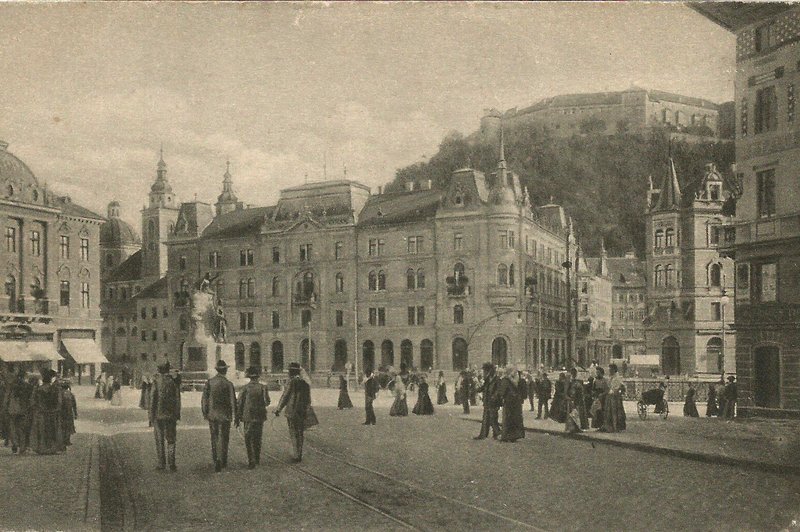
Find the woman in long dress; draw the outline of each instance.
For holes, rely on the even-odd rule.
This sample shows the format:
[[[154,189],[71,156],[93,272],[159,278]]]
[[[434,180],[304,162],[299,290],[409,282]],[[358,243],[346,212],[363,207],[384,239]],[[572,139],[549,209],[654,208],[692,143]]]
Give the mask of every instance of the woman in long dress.
[[[76,433],[74,420],[77,418],[77,409],[76,400],[71,391],[71,386],[69,380],[65,380],[61,382],[62,392],[62,407],[61,414],[62,440],[65,446],[71,445],[71,435]]]
[[[593,386],[592,393],[593,401],[590,413],[592,417],[591,428],[602,429],[604,421],[605,404],[608,391],[608,382],[605,378],[603,368],[598,366],[596,368],[596,376],[593,382]]]
[[[605,422],[601,430],[605,432],[618,432],[626,429],[626,421],[622,393],[623,382],[616,365],[612,363],[609,366],[610,379],[609,377],[609,390],[606,398],[604,414],[605,416]]]
[[[406,397],[406,389],[401,377],[395,374],[393,381],[394,385],[394,389],[393,391],[395,399],[389,411],[390,416],[408,416],[408,407]]]
[[[566,420],[566,401],[567,381],[565,373],[561,373],[558,380],[555,384],[555,391],[551,405],[550,412],[550,418],[560,423],[564,423]]]
[[[33,449],[37,454],[55,454],[65,450],[63,443],[61,425],[62,393],[60,387],[52,382],[57,372],[48,369],[43,371],[42,378],[42,384],[34,390],[31,401],[31,408],[33,415],[33,421],[31,429],[31,441]]]
[[[699,417],[699,415],[696,404],[695,399],[696,390],[693,388],[689,388],[686,395],[685,402],[683,410],[684,416],[689,417]]]
[[[122,401],[121,384],[120,379],[115,379],[112,385],[112,389],[111,404],[114,406],[122,406]]]
[[[149,377],[142,378],[141,387],[141,391],[139,404],[139,408],[144,410],[149,411],[149,401],[148,403],[150,387]]]
[[[347,387],[347,381],[344,376],[340,375],[339,378],[339,392],[340,390],[337,406],[338,410],[353,408],[353,404],[350,399]]]
[[[512,366],[508,366],[505,370],[505,375],[498,385],[497,395],[501,402],[502,406],[502,427],[500,437],[500,441],[507,442],[514,442],[524,437],[524,429],[522,409],[524,398],[527,394],[522,392],[520,388],[519,372]]]
[[[715,416],[719,416],[719,411],[717,405],[717,395],[715,385],[711,383],[708,388],[707,408],[706,415],[708,417]]]
[[[448,404],[447,389],[443,371],[440,371],[438,376],[437,385],[437,405]]]
[[[429,386],[424,375],[420,375],[418,379],[418,396],[417,401],[412,411],[415,415],[433,415],[434,409],[429,393]]]

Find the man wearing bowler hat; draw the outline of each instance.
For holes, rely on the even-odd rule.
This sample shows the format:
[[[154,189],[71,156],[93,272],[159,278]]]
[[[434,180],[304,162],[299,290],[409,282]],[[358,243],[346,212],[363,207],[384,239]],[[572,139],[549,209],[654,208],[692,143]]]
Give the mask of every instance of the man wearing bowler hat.
[[[170,363],[167,361],[158,366],[158,373],[154,378],[151,386],[150,395],[149,420],[154,429],[157,455],[159,463],[157,469],[164,470],[168,459],[171,472],[176,470],[175,454],[176,450],[176,424],[180,417],[181,406],[180,383],[170,373]]]
[[[234,414],[236,406],[236,400],[234,386],[226,377],[228,366],[224,360],[219,360],[215,367],[217,375],[208,380],[204,388],[201,403],[203,416],[209,423],[211,437],[212,457],[216,472],[220,472],[223,468],[227,467],[227,457],[231,423],[234,419]]]
[[[244,422],[244,437],[248,458],[248,469],[254,469],[260,462],[260,453],[262,441],[263,425],[267,415],[267,406],[271,403],[266,386],[259,382],[260,371],[258,367],[252,366],[247,369],[246,376],[251,381],[239,392],[236,414],[235,427],[239,426],[240,422]]]
[[[311,401],[309,384],[300,377],[300,364],[293,362],[289,364],[288,371],[290,379],[280,400],[274,415],[278,416],[285,407],[287,421],[294,452],[293,461],[298,462],[302,461],[302,451],[306,417]]]

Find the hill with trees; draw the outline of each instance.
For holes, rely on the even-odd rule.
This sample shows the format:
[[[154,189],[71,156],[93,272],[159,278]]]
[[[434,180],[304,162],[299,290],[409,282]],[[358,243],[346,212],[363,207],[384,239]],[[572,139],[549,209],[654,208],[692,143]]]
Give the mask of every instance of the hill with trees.
[[[621,133],[611,136],[586,134],[569,138],[555,138],[531,127],[504,131],[505,151],[508,168],[518,174],[523,185],[527,186],[534,206],[553,201],[562,205],[574,219],[578,237],[586,254],[597,255],[602,238],[610,255],[620,255],[632,249],[643,258],[645,239],[645,213],[648,184],[648,176],[652,176],[655,187],[659,187],[667,169],[668,156],[671,152],[682,187],[703,176],[705,163],[714,162],[722,172],[728,172],[734,160],[734,147],[731,141],[716,141],[678,135],[671,139],[670,132],[656,130],[645,133]],[[483,138],[477,133],[467,137],[452,131],[442,140],[437,153],[428,160],[398,169],[394,181],[385,188],[396,191],[410,182],[420,184],[431,180],[433,188],[446,188],[453,171],[468,165],[488,174],[496,168],[499,151],[499,138]]]

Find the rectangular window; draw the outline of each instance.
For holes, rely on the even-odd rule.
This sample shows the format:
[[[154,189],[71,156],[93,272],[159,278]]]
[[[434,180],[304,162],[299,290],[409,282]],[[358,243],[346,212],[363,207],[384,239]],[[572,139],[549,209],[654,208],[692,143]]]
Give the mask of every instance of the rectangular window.
[[[301,313],[301,326],[303,327],[307,327],[311,321],[312,319],[312,315],[310,310],[303,310]]]
[[[280,327],[280,316],[278,312],[273,310],[272,315],[272,328],[275,329],[279,329]]]
[[[368,256],[377,256],[377,239],[369,239],[368,246]]]
[[[748,134],[748,102],[746,98],[743,98],[741,103],[740,112],[740,128],[742,137],[746,137]]]
[[[514,231],[509,231],[508,234],[508,248],[513,249],[515,249],[516,245],[515,235]]]
[[[773,131],[777,128],[777,97],[774,85],[769,87],[765,87],[756,91],[755,116],[755,134]]]
[[[721,303],[719,302],[712,302],[711,304],[711,308],[712,320],[716,321],[720,321],[721,319]]]
[[[249,266],[253,266],[254,264],[254,252],[251,248],[246,251],[246,265]]]
[[[750,265],[747,263],[740,263],[736,265],[736,280],[735,293],[737,301],[749,301],[750,297]]]
[[[508,231],[506,230],[501,230],[503,231],[499,231],[499,245],[500,249],[507,249],[509,240],[508,237]]]
[[[30,244],[31,246],[30,251],[32,256],[41,256],[41,235],[39,231],[30,231]]]
[[[147,340],[147,334],[145,330],[143,329],[140,334],[140,338],[142,342],[146,342]]]
[[[280,252],[279,247],[273,247],[272,250],[272,262],[277,265],[280,261]]]
[[[8,252],[16,252],[16,228],[11,227],[7,227],[5,231],[6,247]]]
[[[760,53],[768,51],[776,46],[777,42],[777,35],[774,22],[768,23],[755,29],[755,50]]]
[[[167,342],[168,340],[168,334],[166,330],[163,330],[162,333],[162,338],[164,342]]]
[[[407,308],[408,316],[408,325],[415,325],[416,323],[416,309],[414,306],[410,306]]]
[[[146,319],[147,315],[147,312],[145,307],[142,307],[140,310],[141,317],[142,319]]]
[[[424,325],[425,323],[425,307],[423,306],[418,306],[417,309],[417,325]]]
[[[538,245],[536,240],[532,240],[531,251],[532,255],[535,261],[538,258],[537,253],[537,247]]]
[[[377,256],[382,256],[384,255],[385,241],[382,239],[378,239],[377,246]]]
[[[221,263],[221,256],[219,252],[215,251],[209,254],[209,266],[212,268],[219,268]]]
[[[453,246],[455,251],[459,251],[462,250],[463,244],[463,237],[462,233],[454,233],[454,244]]]
[[[773,302],[777,301],[777,265],[774,263],[760,264],[760,302]]]
[[[81,238],[80,246],[81,254],[81,260],[85,261],[89,261],[89,239],[85,238]]]
[[[60,283],[60,306],[69,306],[70,302],[70,282],[67,280],[61,280]]]
[[[713,225],[709,227],[709,246],[717,246],[719,243],[721,228],[720,226]]]
[[[343,243],[341,242],[336,242],[335,245],[335,260],[339,260],[343,258]]]
[[[369,325],[372,326],[376,326],[377,324],[377,308],[375,308],[371,307],[370,309],[369,307]]]
[[[90,304],[90,293],[89,284],[84,282],[85,283],[81,283],[81,294],[82,308],[89,308]]]
[[[385,326],[386,324],[386,315],[385,308],[381,307],[377,309],[378,311],[378,325],[381,326]]]
[[[254,330],[254,312],[240,312],[240,330]]]
[[[344,318],[343,320],[344,312],[341,310],[336,310],[335,321],[336,319],[336,326],[338,327],[342,327],[344,323]]]
[[[181,271],[185,271],[187,266],[187,259],[184,255],[179,258],[179,268]]]
[[[794,84],[790,84],[787,88],[787,122],[794,122],[795,112],[795,95]]]
[[[151,310],[151,316],[153,319],[157,319],[158,315],[158,311],[157,307],[152,307]]]
[[[60,257],[63,259],[69,259],[69,245],[70,237],[62,235],[60,238]]]
[[[151,339],[153,342],[157,342],[158,340],[158,332],[157,330],[153,330],[151,333]]]
[[[407,239],[407,252],[410,254],[417,254],[422,252],[423,236],[409,236]]]
[[[300,262],[307,262],[311,260],[312,244],[302,244],[300,247]]]
[[[771,169],[756,173],[757,181],[757,205],[759,217],[772,217],[775,213],[775,169]]]

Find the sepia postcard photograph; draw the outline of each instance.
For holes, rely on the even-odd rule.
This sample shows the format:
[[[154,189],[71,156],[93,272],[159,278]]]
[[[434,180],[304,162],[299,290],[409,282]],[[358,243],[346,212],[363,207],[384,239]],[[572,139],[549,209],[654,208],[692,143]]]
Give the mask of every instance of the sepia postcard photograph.
[[[608,530],[615,531],[800,530],[800,177],[800,4],[785,2],[559,2],[21,1],[0,1],[0,484],[0,531],[165,531]]]

